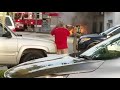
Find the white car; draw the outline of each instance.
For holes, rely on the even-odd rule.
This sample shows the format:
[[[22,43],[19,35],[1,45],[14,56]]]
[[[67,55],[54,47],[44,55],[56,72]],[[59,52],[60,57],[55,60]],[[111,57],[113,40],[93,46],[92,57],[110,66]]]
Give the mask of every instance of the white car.
[[[38,58],[47,57],[47,53],[56,53],[56,47],[54,43],[54,41],[47,40],[45,39],[35,38],[23,37],[22,35],[18,35],[16,34],[12,31],[5,25],[4,31],[1,23],[0,24],[0,64],[5,64],[9,65],[13,64],[13,65],[17,64],[31,60]]]

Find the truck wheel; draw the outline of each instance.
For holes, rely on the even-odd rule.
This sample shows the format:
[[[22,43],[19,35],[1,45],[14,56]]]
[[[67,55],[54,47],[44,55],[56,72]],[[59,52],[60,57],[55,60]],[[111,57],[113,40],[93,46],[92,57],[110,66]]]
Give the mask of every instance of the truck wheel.
[[[31,51],[22,56],[21,61],[20,59],[20,63],[21,63],[32,60],[44,57],[43,53],[40,51]]]

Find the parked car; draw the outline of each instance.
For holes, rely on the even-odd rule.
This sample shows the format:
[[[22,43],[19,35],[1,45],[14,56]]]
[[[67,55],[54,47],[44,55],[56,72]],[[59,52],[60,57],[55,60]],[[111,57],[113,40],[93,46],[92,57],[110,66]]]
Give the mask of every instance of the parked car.
[[[39,38],[35,37],[37,38],[24,37],[21,35],[16,34],[13,32],[5,25],[4,29],[3,31],[3,27],[1,23],[0,24],[0,64],[14,65],[24,62],[37,58],[47,57],[47,53],[56,53],[56,48],[54,42],[54,41],[50,40],[52,41],[48,40]]]
[[[79,48],[77,48],[79,52],[80,51],[84,51],[90,48],[91,47],[92,47],[97,44],[101,42],[102,41],[103,41],[108,38],[119,33],[120,33],[120,25],[117,25],[99,34],[92,34],[84,35],[79,38],[77,47]]]
[[[13,20],[12,17],[8,16],[10,15],[5,15],[5,24],[13,31],[15,31],[15,25]],[[3,17],[3,15],[0,15],[0,17]]]
[[[77,57],[73,57],[70,55],[59,55],[48,57],[43,58],[30,61],[20,64],[12,68],[7,70],[4,74],[5,77],[8,78],[58,78],[56,77],[65,78],[120,78],[120,33],[98,44],[87,50],[81,54],[80,53]]]

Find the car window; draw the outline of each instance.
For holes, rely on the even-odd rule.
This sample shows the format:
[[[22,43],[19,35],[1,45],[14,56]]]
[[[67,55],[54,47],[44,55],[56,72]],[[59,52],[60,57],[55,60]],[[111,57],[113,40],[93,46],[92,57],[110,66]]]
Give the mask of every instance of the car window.
[[[112,43],[106,46],[100,48],[97,52],[98,53],[96,58],[95,56],[95,59],[100,59],[98,60],[102,59],[100,60],[114,59],[120,57],[120,39],[119,41]]]
[[[116,58],[120,57],[120,33],[116,35],[98,44],[89,49],[81,54],[81,56],[87,56],[92,58],[90,59],[99,60],[107,60]]]
[[[120,27],[118,28],[113,31],[109,33],[108,34],[108,35],[112,35],[112,36],[117,34],[120,33]]]
[[[0,37],[4,36],[2,35],[6,33],[6,28],[3,29],[2,24],[0,24]]]
[[[6,17],[5,22],[7,26],[12,26],[12,25],[11,21],[9,17]]]

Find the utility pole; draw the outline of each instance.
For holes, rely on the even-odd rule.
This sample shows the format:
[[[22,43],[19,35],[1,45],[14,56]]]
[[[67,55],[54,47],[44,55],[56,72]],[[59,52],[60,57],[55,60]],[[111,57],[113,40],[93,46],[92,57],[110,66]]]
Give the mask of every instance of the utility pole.
[[[35,12],[36,21],[35,26],[36,29],[35,30],[37,29],[37,12]]]
[[[42,14],[42,20],[41,29],[41,33],[43,30],[43,12]]]

